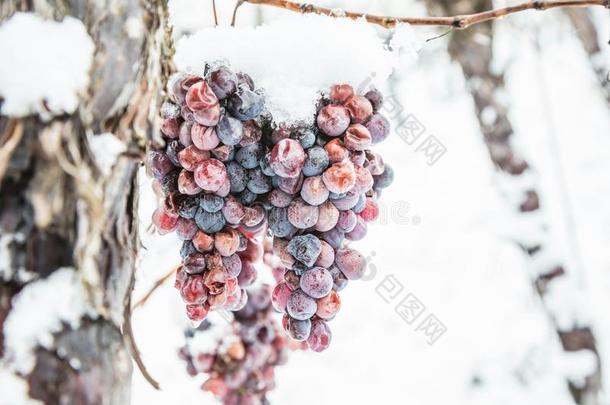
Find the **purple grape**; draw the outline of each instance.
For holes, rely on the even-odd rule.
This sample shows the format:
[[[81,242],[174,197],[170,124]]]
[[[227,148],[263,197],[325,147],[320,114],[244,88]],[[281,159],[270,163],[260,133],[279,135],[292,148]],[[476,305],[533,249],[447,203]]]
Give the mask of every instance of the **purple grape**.
[[[226,270],[229,277],[238,277],[241,271],[242,267],[242,263],[241,259],[238,255],[234,253],[234,254],[227,256],[222,256],[222,262]]]
[[[201,207],[206,211],[212,213],[216,212],[221,210],[224,204],[224,200],[220,197],[212,194],[205,193],[202,194],[199,202]]]
[[[383,115],[379,114],[373,114],[369,121],[364,124],[369,131],[371,136],[372,143],[375,144],[381,142],[387,138],[389,134],[390,130],[390,123]]]
[[[272,293],[271,297],[271,301],[274,308],[279,312],[285,312],[288,300],[292,292],[292,290],[285,281],[281,283],[277,284]]]
[[[282,139],[273,147],[270,162],[272,168],[277,175],[286,178],[295,178],[300,176],[305,159],[305,153],[303,148],[300,143],[292,139]]]
[[[322,267],[314,267],[304,272],[305,273],[301,276],[300,285],[301,290],[311,297],[314,298],[321,298],[329,294],[333,286],[333,279],[330,273]]]
[[[383,96],[381,92],[375,88],[374,88],[370,90],[363,96],[368,99],[371,104],[373,108],[373,111],[376,112],[382,107],[383,103]]]
[[[259,166],[259,162],[264,155],[263,147],[257,143],[250,145],[240,148],[236,153],[235,160],[246,169],[253,169]]]
[[[311,234],[305,234],[303,235],[296,236],[288,243],[287,250],[296,260],[308,266],[313,266],[321,251],[321,242],[317,237]]]
[[[298,320],[306,320],[312,317],[315,313],[317,309],[316,301],[301,290],[294,290],[288,299],[286,309],[291,318]]]
[[[339,217],[337,224],[337,229],[343,232],[351,232],[357,224],[357,216],[353,211],[349,210],[345,210],[340,212]]]
[[[287,193],[279,189],[273,189],[269,195],[269,201],[272,206],[280,208],[285,208],[289,206],[293,199],[293,195]]]
[[[373,176],[374,180],[374,187],[381,189],[388,187],[393,181],[394,176],[394,172],[391,166],[387,164],[385,164],[383,173],[377,176]]]
[[[264,194],[268,192],[272,189],[271,179],[264,174],[260,168],[256,168],[249,171],[249,180],[247,184],[247,188],[252,192],[258,194]]]
[[[177,212],[181,217],[186,219],[190,219],[194,218],[199,207],[199,200],[195,197],[190,196],[186,196],[180,195],[176,202]]]
[[[346,238],[352,241],[358,241],[363,239],[367,232],[367,226],[364,220],[359,216],[357,216],[357,222],[354,228],[349,232],[345,234]]]
[[[239,200],[244,206],[248,206],[254,203],[258,197],[258,195],[254,193],[247,189],[246,189],[239,194]]]
[[[320,175],[328,167],[329,163],[329,158],[327,153],[324,148],[319,146],[315,146],[307,150],[307,154],[302,170],[304,176],[313,176]]]
[[[330,344],[332,339],[332,335],[331,331],[326,322],[320,319],[315,319],[317,320],[312,321],[310,333],[309,337],[307,338],[307,342],[310,349],[316,352],[321,352],[327,349]]]
[[[271,166],[271,152],[266,153],[261,159],[259,163],[259,165],[265,175],[268,176],[272,177],[276,175],[276,174],[272,167]]]
[[[232,96],[228,98],[227,108],[232,115],[242,121],[252,120],[258,116],[262,111],[264,107],[264,98],[259,94],[252,90],[247,86],[239,85],[237,91]]]
[[[304,179],[303,184],[301,190],[301,196],[305,202],[311,205],[319,205],[328,200],[329,192],[324,183],[321,176],[312,176]]]
[[[295,198],[290,204],[288,208],[288,219],[293,226],[300,229],[305,229],[313,227],[319,219],[319,210],[317,206],[313,206],[306,203],[301,198]]]
[[[320,110],[317,117],[317,124],[321,131],[327,135],[332,136],[337,136],[342,135],[350,124],[350,118],[348,110],[344,107],[339,105],[327,105]]]
[[[236,90],[238,82],[238,77],[225,66],[222,66],[208,74],[208,83],[210,87],[217,97],[219,99],[224,99],[230,95]]]
[[[288,221],[287,210],[286,208],[279,208],[273,207],[269,212],[268,221],[268,225],[270,230],[274,236],[279,237],[286,237],[294,233],[295,229],[293,225]]]
[[[289,319],[287,327],[287,331],[290,336],[293,340],[300,341],[305,341],[309,337],[311,328],[311,322],[309,319],[301,320],[290,318]]]
[[[227,145],[237,145],[243,137],[243,126],[241,121],[228,115],[224,115],[217,124],[216,129],[216,133],[221,142]]]
[[[309,128],[297,128],[291,132],[290,138],[300,143],[304,150],[312,147],[315,143],[316,137],[315,133]]]
[[[249,179],[247,170],[238,163],[234,161],[227,163],[226,168],[227,174],[229,178],[230,184],[230,193],[237,193],[243,191],[247,186]]]
[[[200,208],[195,216],[195,220],[197,224],[200,229],[207,233],[212,233],[219,232],[225,225],[225,218],[221,212],[217,212],[211,213],[206,211],[202,208]]]
[[[337,266],[346,277],[351,280],[355,280],[359,279],[363,276],[366,269],[366,260],[362,254],[355,250],[350,248],[343,248],[336,251],[335,262]]]
[[[152,175],[157,179],[161,179],[170,172],[176,169],[176,168],[172,162],[165,153],[156,151],[151,151],[148,156],[148,162]]]
[[[335,227],[339,219],[340,212],[330,201],[326,201],[318,207],[318,220],[315,225],[315,229],[320,232],[325,232],[329,231]]]

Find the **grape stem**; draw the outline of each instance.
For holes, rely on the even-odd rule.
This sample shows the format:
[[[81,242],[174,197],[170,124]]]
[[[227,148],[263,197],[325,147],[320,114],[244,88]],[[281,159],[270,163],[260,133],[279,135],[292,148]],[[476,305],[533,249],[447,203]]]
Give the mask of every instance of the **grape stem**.
[[[465,29],[476,24],[505,17],[509,15],[531,9],[538,10],[545,10],[555,8],[568,8],[598,6],[610,7],[610,0],[566,0],[532,1],[511,6],[477,13],[442,17],[401,17],[381,16],[321,7],[310,4],[284,0],[239,0],[236,5],[233,16],[232,24],[234,26],[237,9],[244,3],[272,6],[296,12],[317,14],[354,19],[364,18],[367,22],[379,25],[386,28],[391,28],[400,23],[425,26],[447,26],[453,29]]]
[[[218,19],[216,5],[216,0],[212,0],[212,5],[214,21],[214,26],[218,26]]]

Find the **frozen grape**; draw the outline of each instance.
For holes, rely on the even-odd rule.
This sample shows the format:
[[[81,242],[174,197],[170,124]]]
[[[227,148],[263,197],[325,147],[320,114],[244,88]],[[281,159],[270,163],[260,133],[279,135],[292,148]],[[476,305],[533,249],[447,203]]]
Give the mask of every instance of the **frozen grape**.
[[[292,290],[285,281],[277,284],[272,293],[271,300],[273,306],[276,310],[280,312],[284,312],[286,308],[288,300],[292,292]]]
[[[352,123],[359,124],[364,122],[368,120],[372,113],[373,108],[369,100],[363,96],[354,95],[348,99],[345,103],[345,108],[348,110]]]
[[[288,208],[288,219],[293,226],[300,229],[306,229],[314,226],[318,220],[319,210],[317,206],[313,206],[304,202],[301,198],[295,198],[290,204]]]
[[[235,253],[230,255],[222,257],[222,262],[229,277],[238,277],[241,271],[242,267],[242,263],[241,259],[238,254]]]
[[[201,195],[200,201],[200,205],[205,211],[210,212],[216,212],[221,210],[224,204],[224,200],[220,197],[212,194],[205,193]]]
[[[339,84],[333,85],[330,89],[329,98],[332,103],[341,104],[345,103],[348,99],[354,95],[354,91],[351,85],[347,84]]]
[[[373,198],[367,197],[366,199],[364,209],[358,214],[367,222],[373,221],[377,219],[379,215],[379,207],[377,203]]]
[[[381,92],[375,88],[374,88],[370,90],[363,96],[368,99],[372,106],[374,112],[378,112],[381,107],[382,107],[383,103],[383,96]]]
[[[357,216],[357,222],[352,231],[346,233],[345,235],[347,239],[354,241],[362,240],[366,234],[367,232],[367,228],[366,224],[363,219],[359,216]]]
[[[162,210],[161,208],[157,208],[153,214],[152,219],[153,224],[155,225],[159,233],[163,235],[173,231],[176,227],[178,222],[178,217],[170,214],[166,211]]]
[[[303,234],[305,235],[294,236],[287,246],[287,251],[297,260],[307,266],[313,266],[321,251],[321,242],[317,237],[311,234]]]
[[[328,295],[317,300],[317,306],[316,315],[323,319],[332,319],[337,313],[340,309],[341,305],[340,297],[335,290],[331,290]]]
[[[161,132],[169,138],[177,138],[179,134],[180,128],[180,121],[176,118],[167,118],[162,121],[161,127]]]
[[[327,105],[319,111],[316,122],[321,131],[327,135],[332,136],[337,136],[342,135],[350,124],[350,116],[348,110],[344,107],[340,105]]]
[[[195,168],[194,172],[196,184],[204,190],[209,191],[217,191],[221,186],[227,176],[226,168],[223,163],[216,159],[211,159],[213,158],[204,161]]]
[[[355,184],[356,178],[355,170],[353,164],[349,161],[345,161],[336,163],[326,169],[322,175],[325,184],[329,191],[336,193],[341,193],[349,191]]]
[[[252,90],[247,86],[240,85],[235,93],[228,99],[227,108],[231,113],[235,117],[242,121],[252,120],[258,116],[263,111],[264,105],[264,98],[259,94]]]
[[[317,306],[316,301],[301,290],[293,291],[288,299],[286,309],[291,318],[298,320],[307,320],[313,316],[317,310]]]
[[[214,127],[207,127],[194,123],[191,128],[191,138],[194,145],[199,149],[207,151],[212,150],[220,144],[220,141],[217,135]]]
[[[197,224],[200,229],[207,233],[213,233],[218,232],[224,227],[225,223],[225,218],[221,212],[216,212],[212,213],[208,212],[201,208],[200,208],[195,216],[195,220]]]
[[[318,215],[318,219],[315,225],[315,228],[317,231],[324,232],[328,231],[335,227],[338,221],[340,213],[338,209],[334,205],[331,201],[326,201],[319,206]]]
[[[301,128],[297,128],[291,132],[290,138],[299,142],[304,149],[307,149],[311,147],[315,144],[316,136],[314,132],[310,129],[306,127]]]
[[[287,326],[287,330],[291,338],[297,341],[305,341],[309,337],[311,328],[311,322],[309,319],[301,320],[290,318]]]
[[[292,139],[282,139],[273,147],[270,162],[272,168],[276,174],[282,177],[293,178],[298,177],[302,169],[305,159],[305,155],[304,150],[300,143]]]
[[[220,120],[216,128],[216,133],[221,142],[227,145],[237,145],[243,137],[243,126],[241,121],[228,115],[224,115]]]
[[[178,187],[178,191],[183,194],[190,195],[194,195],[200,192],[202,188],[200,188],[195,181],[194,176],[192,172],[186,170],[182,170],[179,175],[177,182]]]
[[[274,207],[283,208],[287,208],[293,199],[293,196],[279,189],[273,189],[269,195],[269,201]]]
[[[329,294],[333,286],[333,279],[330,273],[324,267],[314,267],[304,272],[300,279],[300,286],[301,290],[311,297],[314,298],[321,298]]]
[[[329,192],[324,183],[321,176],[315,176],[304,179],[303,184],[301,190],[301,196],[305,202],[311,205],[319,205],[328,200]]]
[[[357,219],[356,215],[353,211],[349,210],[345,210],[340,212],[338,221],[336,226],[340,231],[345,232],[351,232],[357,224]]]
[[[269,212],[268,221],[268,225],[270,230],[274,236],[279,237],[286,237],[294,233],[295,229],[293,225],[289,222],[286,208],[279,208],[273,207]]]
[[[209,86],[205,81],[201,80],[191,85],[188,90],[186,96],[186,104],[192,111],[207,110],[212,108],[218,104],[218,99]]]
[[[351,280],[355,280],[359,279],[363,276],[366,266],[366,261],[363,255],[354,249],[348,248],[344,248],[337,250],[335,260],[336,265],[347,278]]]
[[[225,66],[222,66],[217,69],[209,73],[208,79],[209,85],[213,92],[214,92],[218,99],[224,99],[235,91],[237,87],[238,81],[237,75],[232,72]]]
[[[364,126],[360,124],[352,124],[347,130],[343,140],[345,147],[353,151],[363,151],[371,147],[372,140],[371,135],[368,129]]]
[[[325,149],[319,146],[314,146],[307,150],[306,154],[306,158],[303,165],[302,171],[304,176],[314,176],[319,175],[328,167],[329,163],[329,158],[327,153]]]
[[[167,174],[177,168],[174,165],[165,153],[160,152],[156,151],[151,151],[148,156],[148,162],[152,175],[157,179],[161,179]]]
[[[264,194],[268,192],[272,189],[271,179],[264,174],[260,168],[256,168],[249,171],[249,180],[247,184],[247,188],[254,193],[259,194]]]
[[[373,114],[369,120],[369,121],[364,124],[369,131],[371,135],[371,139],[373,144],[381,142],[387,138],[389,134],[390,129],[390,125],[388,120],[382,115],[378,114]]]
[[[310,349],[316,352],[321,352],[327,349],[330,345],[332,336],[331,331],[327,324],[323,319],[317,319],[312,321],[310,333],[309,337],[307,338],[307,342]]]
[[[183,168],[190,171],[194,170],[196,166],[203,162],[205,160],[210,158],[209,152],[202,150],[198,148],[194,145],[190,145],[178,152],[178,161]]]
[[[246,121],[242,123],[243,127],[243,134],[242,138],[239,143],[240,146],[246,146],[258,143],[261,141],[262,135],[262,129],[255,120],[249,120],[251,121]]]
[[[321,240],[321,251],[319,256],[314,264],[320,267],[329,268],[333,265],[335,257],[335,253],[333,248],[325,241]]]
[[[241,148],[236,152],[235,159],[240,165],[247,169],[253,169],[259,166],[259,162],[263,155],[263,150],[261,145],[257,143],[251,145],[245,146]]]
[[[208,252],[212,250],[214,246],[214,238],[206,233],[200,230],[198,230],[195,234],[192,239],[192,243],[195,249],[199,252],[203,253]]]
[[[178,218],[176,229],[176,234],[180,240],[189,240],[193,239],[195,235],[198,231],[198,228],[196,224],[193,220],[189,219],[182,218]]]
[[[374,177],[374,187],[381,189],[388,187],[393,181],[394,176],[394,172],[391,166],[384,164],[384,171],[379,175]]]

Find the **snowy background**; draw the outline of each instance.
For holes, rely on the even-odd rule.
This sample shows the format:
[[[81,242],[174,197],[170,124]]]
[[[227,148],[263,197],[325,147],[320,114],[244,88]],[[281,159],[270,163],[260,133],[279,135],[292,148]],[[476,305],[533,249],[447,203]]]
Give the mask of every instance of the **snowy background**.
[[[515,209],[491,163],[460,68],[450,60],[446,51],[447,37],[425,43],[439,31],[426,28],[399,27],[391,44],[392,32],[358,22],[295,15],[280,10],[244,5],[239,11],[236,31],[228,28],[234,2],[218,1],[220,28],[214,30],[210,0],[170,0],[170,11],[178,44],[176,62],[181,69],[199,69],[207,58],[226,58],[237,68],[247,70],[287,116],[308,115],[313,90],[337,81],[357,85],[375,72],[375,84],[399,100],[405,115],[413,114],[446,148],[446,153],[431,166],[425,155],[393,133],[378,149],[395,170],[395,182],[382,196],[382,218],[370,227],[366,239],[353,245],[369,258],[369,280],[351,283],[341,294],[343,307],[331,325],[334,342],[325,353],[293,352],[287,364],[277,370],[277,387],[269,397],[274,405],[326,404],[573,404],[564,380],[586,375],[593,367],[593,357],[588,352],[564,353],[533,285],[536,271],[513,239],[530,237],[513,216]],[[505,72],[507,101],[518,149],[534,168],[556,256],[545,259],[566,262],[571,282],[566,286],[559,282],[546,303],[567,316],[564,322],[582,321],[593,326],[604,369],[610,365],[610,164],[610,111],[584,51],[566,15],[559,11],[523,13],[496,23],[494,63]],[[179,296],[168,282],[134,313],[133,326],[145,364],[162,386],[157,392],[135,370],[132,395],[134,404],[214,404],[214,398],[200,390],[201,379],[189,378],[176,354],[188,326]],[[141,174],[141,213],[144,250],[141,258],[134,299],[141,297],[157,279],[178,263],[179,242],[173,235],[161,237],[150,232],[150,218],[155,205],[150,179]],[[319,1],[315,4],[388,15],[426,15],[424,6],[414,1]],[[412,324],[406,323],[394,308],[410,292],[425,305],[425,312]],[[599,9],[595,15],[606,65],[610,67],[610,21],[607,10]],[[447,329],[433,345],[417,326],[427,315],[434,315]],[[376,290],[388,276],[404,287],[395,299],[387,303]],[[604,387],[610,387],[610,373],[605,373]]]

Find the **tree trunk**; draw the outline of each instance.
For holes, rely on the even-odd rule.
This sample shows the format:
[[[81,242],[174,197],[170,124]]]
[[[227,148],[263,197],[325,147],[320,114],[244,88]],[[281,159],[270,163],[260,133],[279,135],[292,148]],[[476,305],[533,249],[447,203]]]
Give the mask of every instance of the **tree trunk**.
[[[591,14],[592,11],[587,9],[579,9],[574,8],[565,10],[585,51],[589,59],[590,65],[597,78],[600,85],[602,93],[610,106],[610,67],[604,63],[604,56],[601,49],[598,36],[598,31]]]
[[[463,31],[453,31],[449,44],[449,52],[452,58],[461,65],[469,90],[473,98],[476,113],[482,133],[492,161],[499,171],[503,173],[499,181],[507,181],[506,175],[513,177],[521,176],[534,178],[527,162],[519,156],[512,146],[513,128],[508,118],[507,108],[502,101],[502,94],[504,83],[503,74],[491,69],[493,54],[493,30],[492,23],[482,23]],[[579,404],[593,405],[599,403],[598,395],[601,381],[600,361],[593,332],[589,326],[580,326],[574,319],[574,326],[566,330],[557,323],[558,315],[552,307],[545,305],[545,294],[557,279],[571,277],[570,272],[562,264],[541,269],[538,277],[534,281],[536,292],[541,296],[544,307],[557,332],[558,337],[564,350],[570,352],[589,350],[595,355],[596,365],[595,371],[587,376],[584,386],[568,380],[568,387],[575,401]],[[523,195],[515,210],[520,222],[528,221],[529,227],[540,237],[537,241],[525,240],[517,240],[518,244],[531,259],[531,263],[534,267],[550,247],[548,241],[549,227],[547,223],[541,224],[534,214],[542,209],[540,198],[535,182],[530,182],[530,186],[523,186],[514,192]],[[431,14],[446,15],[456,15],[492,9],[492,0],[478,0],[473,3],[448,0],[435,1],[428,0],[427,5]],[[495,117],[492,123],[484,119],[486,114]],[[566,298],[566,305],[571,301]]]
[[[139,244],[137,220],[137,173],[149,142],[159,140],[157,113],[163,87],[171,70],[171,33],[167,27],[167,8],[164,0],[128,0],[118,3],[112,1],[56,0],[29,1],[9,0],[0,4],[0,18],[5,19],[18,11],[31,11],[46,18],[60,20],[68,14],[82,21],[95,44],[88,92],[74,113],[55,116],[44,122],[38,115],[21,118],[0,115],[0,257],[0,356],[9,369],[16,370],[5,337],[5,326],[15,303],[30,285],[43,283],[60,268],[73,269],[86,293],[86,299],[92,310],[83,314],[76,328],[64,322],[60,331],[54,331],[52,344],[33,348],[34,366],[26,373],[14,371],[28,383],[28,395],[47,404],[129,404],[131,379],[130,338],[122,333],[124,325],[128,326],[130,296]],[[121,146],[122,153],[114,155],[107,148],[96,146],[101,133],[105,139]],[[102,170],[99,158],[111,159],[111,171]],[[128,24],[142,29],[129,31]]]

